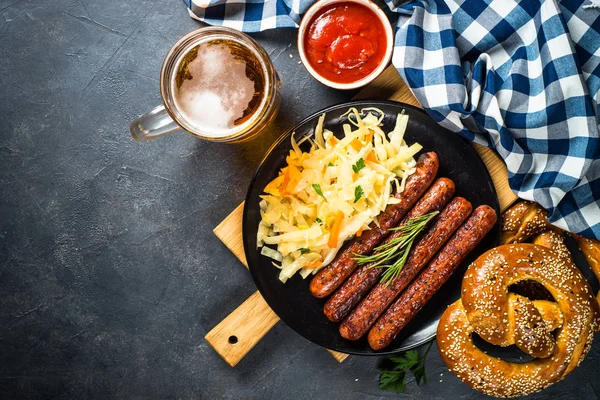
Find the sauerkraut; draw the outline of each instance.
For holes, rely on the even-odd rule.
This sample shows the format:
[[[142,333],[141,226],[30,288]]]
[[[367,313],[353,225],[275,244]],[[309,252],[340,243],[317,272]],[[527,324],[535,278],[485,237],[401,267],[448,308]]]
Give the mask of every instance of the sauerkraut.
[[[262,254],[273,259],[273,265],[280,269],[279,279],[284,282],[299,271],[303,278],[315,273],[331,262],[345,241],[367,230],[387,205],[398,202],[392,192],[403,192],[406,180],[415,170],[416,163],[414,157],[422,148],[418,143],[407,145],[404,136],[409,117],[403,113],[397,116],[395,127],[388,135],[380,128],[384,115],[381,110],[374,108],[357,109],[352,108],[343,116],[347,121],[342,127],[343,136],[336,138],[331,131],[323,128],[325,114],[319,118],[313,134],[296,141],[295,134],[291,136],[292,149],[286,159],[287,166],[281,169],[278,176],[265,187],[260,203],[261,221],[258,228],[257,247],[269,246],[268,250],[263,247]],[[311,148],[304,153],[299,147],[308,140]]]

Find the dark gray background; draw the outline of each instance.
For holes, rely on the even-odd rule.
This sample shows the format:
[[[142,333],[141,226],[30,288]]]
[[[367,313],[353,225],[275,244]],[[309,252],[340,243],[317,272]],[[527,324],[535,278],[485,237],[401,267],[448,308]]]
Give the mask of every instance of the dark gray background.
[[[158,77],[162,59],[175,40],[197,27],[180,0],[0,0],[0,399],[46,399],[208,399],[221,398],[294,399],[298,398],[355,399],[387,397],[422,398],[473,398],[481,396],[458,381],[442,364],[435,345],[427,362],[429,383],[418,388],[410,377],[405,396],[380,391],[377,386],[377,358],[352,357],[340,365],[325,350],[303,339],[280,322],[236,368],[230,368],[206,343],[202,337],[255,290],[249,274],[211,231],[242,200],[251,176],[268,147],[280,133],[313,111],[350,98],[352,94],[328,89],[312,80],[298,63],[294,29],[253,35],[270,53],[283,82],[283,105],[275,127],[258,139],[246,144],[230,145],[207,143],[180,132],[146,143],[136,143],[130,137],[127,126],[133,118],[160,103]],[[597,339],[594,350],[570,377],[536,397],[595,399],[600,391],[600,347]]]

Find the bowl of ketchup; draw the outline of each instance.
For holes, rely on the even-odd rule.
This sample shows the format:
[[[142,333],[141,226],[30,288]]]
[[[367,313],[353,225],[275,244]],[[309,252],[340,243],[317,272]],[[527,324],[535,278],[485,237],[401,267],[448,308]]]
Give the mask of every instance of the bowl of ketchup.
[[[298,39],[299,54],[304,65],[311,75],[323,84],[338,89],[354,89],[368,84],[382,72],[390,62],[393,48],[393,32],[389,20],[381,9],[370,0],[319,0],[307,10],[299,26]]]

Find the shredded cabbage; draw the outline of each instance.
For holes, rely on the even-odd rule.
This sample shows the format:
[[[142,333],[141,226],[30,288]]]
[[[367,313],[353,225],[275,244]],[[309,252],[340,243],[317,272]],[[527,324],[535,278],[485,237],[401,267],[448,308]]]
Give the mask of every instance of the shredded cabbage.
[[[264,246],[263,248],[262,246],[261,254],[270,258],[276,261],[282,261],[283,257],[281,253],[266,246]]]
[[[291,137],[292,149],[286,159],[287,166],[281,169],[279,175],[266,186],[261,196],[260,209],[261,219],[257,236],[257,247],[264,247],[260,253],[281,263],[273,263],[280,271],[279,279],[284,282],[298,272],[304,279],[332,262],[344,242],[368,229],[371,223],[377,224],[377,216],[390,204],[396,204],[399,200],[393,196],[393,192],[403,192],[407,177],[415,172],[415,156],[422,148],[417,142],[409,146],[405,143],[404,136],[409,117],[403,113],[398,115],[394,129],[387,136],[380,127],[385,115],[380,109],[370,107],[359,111],[352,107],[345,115],[348,123],[342,125],[343,136],[337,139],[331,131],[324,128],[325,113],[319,118],[312,139],[309,134],[297,142],[294,133]],[[299,147],[306,141],[310,142],[310,149],[303,153]],[[267,246],[276,246],[276,250]]]

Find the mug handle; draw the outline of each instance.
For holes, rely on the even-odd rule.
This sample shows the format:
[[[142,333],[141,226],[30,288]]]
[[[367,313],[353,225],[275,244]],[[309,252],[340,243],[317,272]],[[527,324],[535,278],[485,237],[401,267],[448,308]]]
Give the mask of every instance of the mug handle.
[[[130,126],[130,130],[131,134],[135,140],[143,141],[155,138],[178,129],[180,129],[180,127],[169,115],[163,105],[160,105],[149,112],[140,116],[133,121]]]

